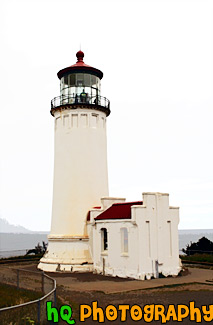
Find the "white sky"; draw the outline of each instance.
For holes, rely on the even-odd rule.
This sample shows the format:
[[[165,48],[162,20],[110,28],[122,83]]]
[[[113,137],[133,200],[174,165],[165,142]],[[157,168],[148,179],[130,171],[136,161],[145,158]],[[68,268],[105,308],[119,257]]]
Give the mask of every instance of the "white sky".
[[[11,223],[22,225],[33,230],[50,230],[53,177],[53,143],[54,139],[53,118],[49,113],[51,99],[59,94],[59,82],[57,71],[77,62],[75,55],[80,45],[85,54],[84,62],[103,71],[102,92],[111,102],[111,114],[108,118],[108,159],[110,195],[125,197],[129,200],[141,200],[141,192],[154,191],[170,193],[170,205],[180,206],[180,229],[195,228],[213,228],[213,150],[212,145],[213,131],[213,1],[202,0],[135,1],[61,1],[22,1],[0,0],[0,37],[1,41],[0,62],[1,115],[0,124],[1,183],[0,196],[0,214]]]

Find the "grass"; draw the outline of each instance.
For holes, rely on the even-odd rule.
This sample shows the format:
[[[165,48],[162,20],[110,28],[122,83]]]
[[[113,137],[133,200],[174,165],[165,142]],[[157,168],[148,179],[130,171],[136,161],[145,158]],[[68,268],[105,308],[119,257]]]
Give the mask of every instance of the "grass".
[[[17,290],[17,288],[13,286],[5,284],[0,284],[0,293],[1,291],[0,298],[0,308],[7,307],[38,299],[39,298],[42,296],[41,291],[39,294],[39,292],[23,289],[21,289]]]
[[[0,312],[0,325],[34,325],[38,324],[37,318],[38,316],[38,303],[34,303],[32,304],[5,311]],[[0,308],[8,307],[36,300],[42,297],[42,293],[30,290],[22,289],[17,289],[16,287],[9,285],[0,283]],[[40,309],[41,315],[40,313],[41,320],[40,324],[49,324],[46,319],[46,300],[40,301]],[[62,305],[61,299],[57,299],[58,304]],[[58,323],[61,324],[61,322]]]
[[[183,260],[187,261],[202,262],[213,263],[213,255],[211,254],[195,254],[193,255],[188,256],[184,255],[182,255],[179,257]]]
[[[16,287],[6,284],[0,283],[0,308],[9,307],[14,305],[18,305],[23,303],[31,301],[36,300],[42,296],[41,292],[37,292],[29,290],[23,289],[17,289]],[[37,319],[37,305],[32,305],[26,306],[10,310],[1,312],[0,315],[0,325],[6,325],[11,324],[20,325],[37,324],[33,319]]]
[[[2,258],[1,257],[0,262],[6,261],[10,260],[8,261],[21,260],[19,261],[25,260],[29,260],[36,259],[34,260],[42,258],[43,254],[35,254],[33,255],[28,255],[18,256],[6,258]]]

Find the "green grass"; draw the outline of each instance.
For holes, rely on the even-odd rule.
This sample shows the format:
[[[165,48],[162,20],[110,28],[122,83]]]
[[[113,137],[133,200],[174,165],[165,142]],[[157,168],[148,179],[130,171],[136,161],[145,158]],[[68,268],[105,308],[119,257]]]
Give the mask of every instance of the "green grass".
[[[37,321],[37,304],[32,304],[34,305],[30,305],[1,312],[0,315],[0,325],[6,325],[10,324],[13,325],[33,325],[37,324],[36,319]],[[37,299],[41,297],[41,293],[36,292],[29,290],[22,289],[18,289],[13,286],[4,284],[0,284],[0,308],[14,306],[12,305],[17,305]]]
[[[204,262],[213,263],[213,255],[209,254],[195,254],[190,256],[182,255],[179,257],[183,260],[189,261],[202,262]]]
[[[0,258],[0,261],[9,260],[24,260],[33,259],[40,258],[44,255],[42,254],[36,254],[32,255],[27,255],[17,256],[5,258]]]
[[[2,284],[0,284],[0,308],[7,307],[30,301],[35,300],[41,297],[42,295],[41,293],[29,290],[23,289],[19,289],[19,290],[15,287],[10,285]]]

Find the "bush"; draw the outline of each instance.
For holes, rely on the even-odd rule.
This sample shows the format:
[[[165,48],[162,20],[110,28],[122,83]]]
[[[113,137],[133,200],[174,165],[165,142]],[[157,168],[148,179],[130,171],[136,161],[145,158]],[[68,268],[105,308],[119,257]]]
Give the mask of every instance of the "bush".
[[[38,254],[42,254],[42,255],[46,252],[47,248],[47,242],[46,244],[43,240],[42,244],[41,246],[39,242],[37,245],[34,249],[31,249],[27,251],[26,255],[33,254],[37,255]]]
[[[188,256],[196,254],[196,253],[201,254],[207,254],[205,253],[213,254],[213,242],[206,238],[207,237],[201,237],[203,238],[199,239],[197,243],[192,243],[192,242],[186,246],[186,249],[182,249],[183,252]]]

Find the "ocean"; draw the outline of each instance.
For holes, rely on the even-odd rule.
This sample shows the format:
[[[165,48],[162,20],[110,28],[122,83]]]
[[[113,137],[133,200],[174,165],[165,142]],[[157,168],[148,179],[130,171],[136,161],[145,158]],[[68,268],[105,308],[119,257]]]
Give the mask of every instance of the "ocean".
[[[29,233],[25,234],[21,233],[0,233],[0,258],[4,257],[8,257],[21,255],[25,255],[27,250],[34,248],[39,242],[41,246],[43,240],[46,244],[47,243],[47,239],[48,233],[32,233],[34,234]]]
[[[35,233],[31,234],[13,233],[0,233],[0,258],[5,257],[15,256],[22,255],[26,254],[26,251],[35,247],[39,242],[42,246],[42,241],[47,242],[48,233]],[[179,248],[180,252],[184,247],[191,242],[197,242],[200,238],[205,237],[212,241],[213,241],[213,229],[191,229],[187,230],[179,230]]]
[[[213,229],[196,229],[190,230],[179,230],[179,249],[181,252],[182,248],[186,248],[186,245],[191,243],[189,242],[197,242],[200,238],[205,237],[212,241],[213,241]]]

